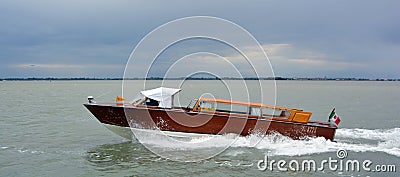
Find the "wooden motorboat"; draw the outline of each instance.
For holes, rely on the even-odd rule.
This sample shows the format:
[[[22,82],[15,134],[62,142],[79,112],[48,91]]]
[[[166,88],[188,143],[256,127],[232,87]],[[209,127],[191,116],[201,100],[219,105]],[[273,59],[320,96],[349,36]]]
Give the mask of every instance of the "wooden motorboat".
[[[262,135],[276,133],[296,139],[301,139],[307,137],[322,137],[333,141],[337,125],[331,122],[323,122],[309,121],[312,113],[298,109],[275,106],[271,106],[258,103],[244,102],[220,99],[208,98],[202,98],[195,99],[186,107],[177,107],[173,106],[174,95],[180,91],[179,89],[161,87],[155,89],[142,91],[139,98],[129,103],[120,102],[112,103],[95,103],[92,97],[88,97],[90,103],[84,105],[96,118],[108,128],[119,135],[128,138],[132,138],[132,134],[131,129],[154,130],[159,130],[165,132],[169,135],[176,133],[199,134],[206,134],[219,135],[233,133],[245,136],[252,134]]]

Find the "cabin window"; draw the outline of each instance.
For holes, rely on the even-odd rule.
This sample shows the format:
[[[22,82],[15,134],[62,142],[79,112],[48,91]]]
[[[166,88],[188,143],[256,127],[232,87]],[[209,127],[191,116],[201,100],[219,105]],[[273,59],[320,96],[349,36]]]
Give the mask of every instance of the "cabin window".
[[[231,106],[231,104],[221,103],[217,103],[217,111],[222,112],[230,112],[232,104]]]
[[[288,118],[290,117],[291,112],[287,110],[282,110],[280,116]]]
[[[199,106],[201,111],[215,111],[216,106],[215,105],[216,103],[215,102],[201,101],[200,100]]]
[[[236,114],[246,114],[248,113],[248,109],[247,105],[234,104],[222,103],[217,103],[217,106],[216,111],[223,112],[231,113]]]
[[[284,118],[288,118],[290,115],[290,111],[282,110],[271,108],[262,108],[262,113],[263,117],[267,117]]]
[[[249,112],[250,110],[250,115],[255,116],[261,116],[261,111],[259,107],[250,107]]]

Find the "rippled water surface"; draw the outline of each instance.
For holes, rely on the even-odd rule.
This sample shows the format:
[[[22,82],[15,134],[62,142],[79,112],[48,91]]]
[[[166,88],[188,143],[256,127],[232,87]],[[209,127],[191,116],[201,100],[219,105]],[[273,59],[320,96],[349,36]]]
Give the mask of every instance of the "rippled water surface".
[[[361,161],[368,159],[375,164],[386,165],[395,164],[399,171],[400,165],[400,82],[322,81],[277,81],[277,105],[298,108],[313,112],[312,120],[325,121],[332,108],[335,107],[342,120],[335,138],[336,142],[331,142],[321,138],[312,138],[305,140],[294,140],[278,135],[268,135],[254,147],[252,142],[256,137],[239,137],[232,146],[213,158],[196,162],[179,162],[157,156],[136,140],[129,141],[114,134],[102,126],[82,105],[88,95],[93,95],[98,102],[113,102],[116,95],[122,95],[121,81],[0,81],[0,176],[152,176],[186,176],[190,175],[211,176],[223,176],[227,175],[240,176],[319,176],[323,175],[334,176],[399,176],[400,172],[393,172],[340,171],[325,170],[306,172],[296,171],[260,171],[256,164],[266,156],[271,160],[299,160],[312,159],[319,162],[330,157],[337,159],[337,151],[343,149],[348,153],[346,158]],[[182,85],[183,90],[179,96],[179,103],[186,105],[193,98],[198,97],[200,92],[207,90],[211,93],[215,92],[222,97],[226,96],[219,81],[190,81]],[[155,135],[150,137],[156,143],[152,145],[178,157],[176,145],[167,143],[159,143],[163,139]],[[210,141],[207,147],[194,147],[188,151],[204,151],[218,147],[223,141],[231,141],[232,136],[226,135]],[[131,85],[129,93],[124,89],[124,96],[131,100],[142,87],[142,81],[127,81]],[[229,81],[233,87],[243,84],[238,81]],[[160,85],[158,81],[151,81],[148,87]],[[263,102],[269,102],[268,98],[263,98]],[[252,81],[248,84],[258,84]]]

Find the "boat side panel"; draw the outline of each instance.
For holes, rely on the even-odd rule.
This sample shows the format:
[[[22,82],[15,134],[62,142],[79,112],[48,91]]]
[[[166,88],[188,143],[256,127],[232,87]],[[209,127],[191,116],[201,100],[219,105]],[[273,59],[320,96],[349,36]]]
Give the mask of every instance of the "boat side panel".
[[[85,107],[102,123],[118,126],[126,127],[130,127],[125,116],[124,108],[122,107],[118,107],[102,105],[90,104],[84,104]]]
[[[239,117],[204,114],[196,112],[189,113],[182,111],[168,111],[157,109],[159,110],[137,109],[128,109],[129,111],[128,115],[132,115],[132,117],[128,117],[128,122],[138,128],[158,129],[168,131],[177,131],[195,133],[218,134],[236,133],[245,136],[254,133],[260,133],[268,134],[276,132],[295,139],[299,139],[305,137],[324,137],[333,141],[335,130],[336,129],[327,127],[308,125],[306,124],[280,121],[276,121],[256,119],[249,119],[246,117]]]
[[[268,134],[276,132],[295,139],[299,139],[303,137],[325,137],[326,139],[333,140],[335,132],[335,128],[298,123],[281,121],[274,121],[262,119],[255,119],[244,117],[238,117],[223,115],[215,115],[196,112],[186,112],[180,109],[158,109],[136,108],[127,108],[115,106],[104,106],[89,104],[84,104],[100,122],[113,125],[125,127],[129,127],[149,129],[159,129],[165,131],[170,131],[207,134],[218,134],[235,133],[244,136],[254,133],[259,133]]]

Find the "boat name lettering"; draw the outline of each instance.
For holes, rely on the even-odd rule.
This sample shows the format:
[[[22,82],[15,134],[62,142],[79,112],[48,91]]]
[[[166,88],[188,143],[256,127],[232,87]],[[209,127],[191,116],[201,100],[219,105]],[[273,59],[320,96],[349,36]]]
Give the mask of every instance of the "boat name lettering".
[[[306,133],[313,134],[315,135],[317,130],[317,127],[316,127],[305,126],[301,127],[302,132]]]

